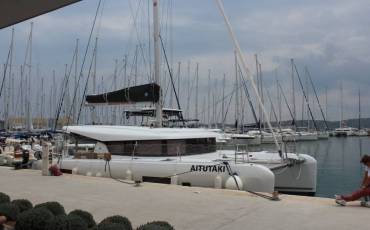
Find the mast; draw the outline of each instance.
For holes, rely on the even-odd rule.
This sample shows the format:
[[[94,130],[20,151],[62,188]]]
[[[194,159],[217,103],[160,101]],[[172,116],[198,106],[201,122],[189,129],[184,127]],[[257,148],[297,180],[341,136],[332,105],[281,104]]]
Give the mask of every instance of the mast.
[[[29,64],[28,83],[28,89],[27,109],[27,131],[31,131],[32,127],[31,107],[31,82],[32,64],[32,40],[33,26],[33,22],[31,22],[31,27],[29,41],[30,48],[29,59]]]
[[[359,87],[358,94],[358,104],[359,114],[358,127],[359,131],[361,128],[361,92]]]
[[[188,60],[187,65],[187,84],[188,82],[187,87],[187,94],[186,111],[186,118],[189,119],[189,116],[190,112],[189,114],[190,104],[190,91],[191,85],[190,87],[191,83],[190,85],[191,82],[190,77],[190,70],[191,66],[189,65],[191,65],[190,60]]]
[[[210,93],[211,81],[211,71],[209,68],[208,73],[208,101],[207,99],[208,107],[208,114],[207,118],[208,124],[208,128],[211,128],[210,119],[210,97],[211,91]]]
[[[234,66],[235,64],[235,123],[236,133],[240,132],[239,131],[238,129],[239,127],[239,92],[238,87],[239,89],[238,76],[238,66],[237,51],[234,51],[234,55],[235,61]]]
[[[117,79],[118,63],[118,59],[115,59],[115,63],[114,76],[114,86],[113,90],[115,91],[117,88]],[[117,109],[115,105],[113,108],[112,114],[113,112],[112,121],[113,119],[112,123],[113,125],[117,125]]]
[[[44,90],[44,79],[42,76],[41,81],[41,99],[40,114],[40,128],[43,128],[44,106],[45,95]]]
[[[98,93],[96,91],[96,73],[97,51],[97,45],[98,39],[96,36],[95,41],[95,46],[93,54],[94,60],[94,64],[93,81],[93,94],[94,94]],[[96,108],[94,105],[92,108],[92,123],[93,125],[96,124]]]
[[[216,77],[215,81],[212,94],[213,102],[213,108],[212,117],[212,121],[214,128],[218,129],[217,124],[218,124],[216,114],[217,109],[216,98],[216,92],[219,92],[217,91],[218,85],[218,81]]]
[[[138,46],[137,44],[135,49],[134,66],[134,84],[136,87],[137,83],[138,69]],[[137,125],[137,118],[138,117],[134,116],[134,125]],[[138,108],[137,107],[136,104],[133,105],[134,109]]]
[[[196,92],[195,97],[195,119],[198,120],[198,101],[199,97],[198,99],[199,89],[199,63],[197,63],[196,68],[196,90],[195,94]]]
[[[127,53],[124,57],[124,69],[123,84],[124,87],[129,87],[129,85],[127,83],[127,63],[128,57]],[[122,111],[119,112],[119,114],[124,114],[125,110],[124,107],[121,107]],[[120,119],[120,123],[121,123],[121,119],[123,124],[126,124],[126,120],[126,119],[124,118]]]
[[[296,111],[295,94],[295,89],[294,72],[294,60],[292,57],[291,62],[291,70],[292,76],[291,74],[292,82],[292,96],[293,112],[293,116],[295,122],[296,120]],[[296,126],[297,124],[294,125],[294,129],[296,132]]]
[[[259,69],[258,73],[259,73],[260,89],[260,95],[262,103],[261,107],[262,106],[264,106],[264,99],[263,84],[263,80],[261,64],[258,61],[258,67]],[[261,124],[263,129],[265,129],[265,124],[264,126],[265,119],[267,119],[267,117],[265,117],[263,113],[261,113]]]
[[[341,112],[340,114],[341,118],[340,116],[340,128],[342,128],[343,120],[343,91],[342,80],[340,83],[340,104],[341,102],[340,107]]]
[[[226,75],[224,72],[223,78],[223,82],[222,97],[222,114],[221,112],[222,116],[221,115],[222,123],[222,129],[224,132],[225,128],[224,113],[225,113],[224,108],[225,92],[225,86],[226,82],[225,77],[226,79]]]
[[[177,91],[179,98],[180,101],[180,94],[181,96],[180,92],[181,76],[181,62],[178,62],[177,77]]]
[[[14,43],[14,26],[12,29],[11,43],[10,50],[9,71],[9,85],[7,94],[6,107],[6,113],[5,111],[6,116],[4,122],[5,120],[5,127],[3,127],[7,130],[9,130],[10,126],[9,128],[9,107],[11,91],[12,72],[13,51]],[[4,80],[5,82],[5,77]],[[6,70],[6,67],[5,68]]]
[[[160,51],[160,38],[159,17],[159,0],[153,0],[153,22],[154,42],[154,75],[155,83],[161,86],[160,81]],[[156,122],[155,126],[158,127],[162,127],[162,95],[161,90],[160,90],[158,103],[157,101],[156,106]]]
[[[306,86],[307,102],[307,107],[308,109],[310,106],[310,94],[308,84],[308,77],[307,68],[306,70]],[[310,127],[310,125],[309,112],[307,108],[307,112],[306,117],[307,115],[307,131],[309,131]]]
[[[78,55],[79,43],[79,39],[76,39],[76,44],[75,53],[76,51],[75,58],[75,72],[74,91],[76,91],[78,86]],[[74,103],[73,107],[73,111],[72,118],[73,123],[75,123],[77,115],[77,109],[78,111],[77,104],[79,103]],[[79,92],[78,95],[80,95]]]
[[[275,69],[275,73],[276,85],[277,98],[278,104],[278,125],[281,126],[282,110],[281,105],[282,107],[281,99],[281,95],[280,90],[278,84],[278,76],[277,69]]]
[[[328,116],[328,106],[327,101],[328,103],[327,91],[328,87],[325,87],[325,117],[327,120]]]

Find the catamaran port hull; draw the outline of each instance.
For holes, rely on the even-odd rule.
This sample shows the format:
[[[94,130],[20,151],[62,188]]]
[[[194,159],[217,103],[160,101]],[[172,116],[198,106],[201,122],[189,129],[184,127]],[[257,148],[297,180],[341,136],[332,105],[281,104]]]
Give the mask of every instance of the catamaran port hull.
[[[211,161],[207,162],[201,161],[180,161],[172,159],[152,160],[136,158],[138,159],[112,159],[108,164],[105,160],[91,159],[64,159],[60,165],[63,171],[82,175],[108,177],[119,179],[124,179],[147,182],[153,182],[200,187],[228,188],[227,181],[235,182],[234,178],[230,174],[236,173],[242,182],[237,185],[241,190],[260,192],[266,192],[270,193],[274,191],[275,183],[275,175],[270,169],[262,165],[246,163],[241,164],[230,162],[226,164],[221,161]],[[41,160],[34,163],[34,169],[41,169]]]

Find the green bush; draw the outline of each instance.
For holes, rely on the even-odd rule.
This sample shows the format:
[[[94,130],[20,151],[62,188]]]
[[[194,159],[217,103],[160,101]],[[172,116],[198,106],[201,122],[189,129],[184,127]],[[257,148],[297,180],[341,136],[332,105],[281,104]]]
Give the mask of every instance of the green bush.
[[[11,203],[3,203],[1,204],[0,205],[0,216],[4,216],[6,217],[8,221],[16,221],[17,219],[18,213],[19,215],[19,210],[17,206]]]
[[[67,215],[69,216],[63,215],[58,215],[48,224],[46,229],[49,230],[86,230],[88,229],[87,225],[81,217],[74,215]]]
[[[3,203],[9,203],[10,202],[10,198],[7,194],[0,192],[0,204]]]
[[[125,228],[125,226],[119,223],[112,223],[104,222],[106,223],[99,224],[97,229],[100,230],[127,230],[127,228]]]
[[[64,208],[60,203],[56,202],[46,202],[44,203],[38,204],[34,207],[37,208],[45,208],[49,210],[54,216],[61,215],[66,215],[65,209]]]
[[[15,230],[48,230],[47,226],[48,227],[50,223],[54,220],[54,216],[52,212],[45,208],[36,208],[29,210],[22,213],[18,215],[18,218],[15,226]]]
[[[19,210],[20,214],[21,213],[25,211],[29,210],[33,208],[33,204],[28,200],[24,199],[15,199],[17,200],[13,200],[11,203],[17,206]]]
[[[132,226],[131,223],[128,218],[118,215],[114,215],[116,216],[111,216],[104,219],[99,223],[98,229],[105,224],[111,223],[116,224],[118,224],[122,226],[124,230],[132,230]]]
[[[46,230],[62,230],[69,229],[69,224],[67,220],[67,216],[65,215],[57,215],[59,216],[55,216],[55,218],[47,224]]]
[[[96,226],[96,223],[92,215],[88,212],[81,210],[75,210],[71,212],[70,211],[69,215],[75,215],[81,217],[86,223],[88,227],[88,228],[92,228],[92,227]]]
[[[70,226],[70,230],[87,230],[88,228],[87,224],[80,216],[74,215],[69,215],[67,216]]]
[[[174,230],[174,227],[169,224],[168,222],[162,221],[153,221],[139,227],[137,230]]]

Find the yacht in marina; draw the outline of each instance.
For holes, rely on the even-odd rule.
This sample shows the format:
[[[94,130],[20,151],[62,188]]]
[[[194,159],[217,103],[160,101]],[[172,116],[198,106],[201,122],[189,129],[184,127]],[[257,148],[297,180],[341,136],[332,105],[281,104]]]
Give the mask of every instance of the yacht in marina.
[[[248,152],[246,146],[238,145],[232,150],[217,149],[216,140],[218,134],[201,129],[179,128],[158,128],[127,126],[105,126],[88,125],[84,126],[72,126],[64,127],[64,131],[70,141],[68,144],[74,144],[76,148],[72,155],[65,155],[60,166],[63,172],[75,173],[85,175],[109,177],[147,182],[153,182],[191,186],[223,188],[250,191],[267,192],[277,191],[301,194],[314,194],[316,190],[316,159],[304,154],[284,153],[280,155],[276,153],[264,151],[260,152]],[[96,147],[91,151],[78,151],[79,144],[92,144]],[[110,167],[108,171],[103,155],[107,153],[111,154]],[[41,161],[35,161],[34,168],[41,168]]]
[[[231,134],[227,134],[231,140],[230,140],[229,144],[230,143],[238,145],[241,145],[256,146],[261,144],[261,136],[259,135],[251,135],[247,133],[235,133]]]
[[[356,128],[348,127],[339,127],[341,128],[336,128],[334,132],[334,135],[337,137],[341,137],[354,136],[357,130]]]

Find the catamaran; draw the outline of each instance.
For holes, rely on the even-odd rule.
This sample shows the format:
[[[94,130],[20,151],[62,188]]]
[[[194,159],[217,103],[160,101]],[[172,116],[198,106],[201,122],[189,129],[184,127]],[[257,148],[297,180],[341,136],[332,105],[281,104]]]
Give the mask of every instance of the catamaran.
[[[235,145],[235,150],[218,150],[216,145],[217,133],[201,129],[179,128],[162,128],[163,113],[159,73],[160,60],[159,33],[158,0],[153,0],[154,34],[154,71],[155,83],[132,87],[98,95],[91,95],[86,97],[87,104],[97,104],[102,103],[109,104],[147,102],[155,103],[155,119],[150,127],[120,126],[99,126],[95,125],[73,126],[67,126],[62,128],[70,141],[66,145],[72,143],[77,147],[82,143],[92,143],[96,146],[93,151],[82,153],[76,152],[71,156],[67,156],[65,151],[63,160],[59,161],[61,169],[66,172],[75,173],[91,176],[100,176],[139,181],[145,181],[175,184],[179,185],[236,189],[247,191],[266,192],[279,191],[313,195],[316,191],[317,162],[309,155],[283,152],[268,120],[267,122],[270,128],[272,137],[278,149],[274,152],[249,152],[245,146]],[[233,33],[220,1],[217,1],[219,7],[227,25],[244,72],[248,76],[255,91],[257,91],[252,79],[248,73],[242,53]],[[257,97],[266,118],[267,114],[257,93]],[[41,160],[34,163],[34,168],[41,168]]]

